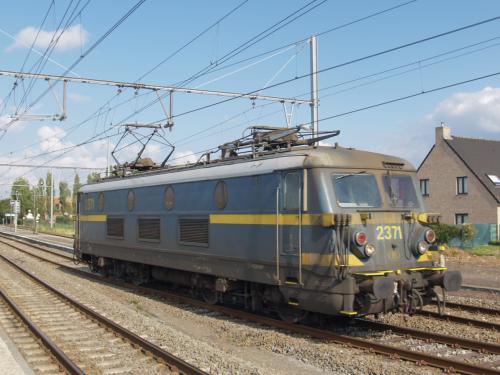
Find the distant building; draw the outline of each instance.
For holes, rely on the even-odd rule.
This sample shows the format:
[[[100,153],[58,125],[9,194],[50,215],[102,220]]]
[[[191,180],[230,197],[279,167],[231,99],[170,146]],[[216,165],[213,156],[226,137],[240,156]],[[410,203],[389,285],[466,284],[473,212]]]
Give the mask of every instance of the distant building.
[[[426,205],[427,211],[441,213],[441,222],[451,224],[462,224],[467,223],[476,224],[479,234],[479,242],[483,243],[493,240],[498,239],[500,230],[500,141],[460,137],[452,136],[450,127],[443,125],[435,129],[435,143],[417,170],[420,181],[420,188]]]

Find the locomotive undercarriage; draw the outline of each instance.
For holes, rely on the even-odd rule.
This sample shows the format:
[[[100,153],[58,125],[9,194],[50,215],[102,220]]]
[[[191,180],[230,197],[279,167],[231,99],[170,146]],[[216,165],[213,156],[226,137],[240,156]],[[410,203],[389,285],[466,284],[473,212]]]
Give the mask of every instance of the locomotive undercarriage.
[[[218,303],[238,305],[252,311],[268,313],[273,312],[278,314],[283,320],[295,322],[304,319],[309,311],[327,315],[357,316],[393,312],[412,314],[433,300],[442,301],[435,291],[435,286],[439,286],[444,290],[457,290],[461,283],[460,273],[428,270],[416,271],[404,271],[398,275],[372,276],[356,275],[347,277],[343,280],[334,282],[334,286],[329,290],[316,290],[303,288],[299,285],[271,285],[217,277],[203,274],[160,267],[88,255],[84,257],[93,272],[98,272],[104,276],[119,278],[138,285],[158,281],[168,284],[201,298],[208,303],[214,304]]]

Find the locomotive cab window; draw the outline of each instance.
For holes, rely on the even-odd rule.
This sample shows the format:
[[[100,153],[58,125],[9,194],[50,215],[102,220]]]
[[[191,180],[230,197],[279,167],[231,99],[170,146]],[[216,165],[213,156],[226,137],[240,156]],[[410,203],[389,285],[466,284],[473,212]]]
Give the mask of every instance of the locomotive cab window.
[[[301,187],[301,177],[302,173],[297,171],[293,172],[290,172],[285,175],[284,184],[284,201],[283,208],[286,210],[299,210],[301,197],[300,195]]]
[[[381,203],[381,199],[376,180],[374,175],[363,173],[345,174],[337,174],[333,176],[333,183],[336,196],[337,202],[340,207],[380,207]]]
[[[384,187],[385,191],[389,199],[390,204],[394,207],[401,207],[405,208],[418,207],[419,205],[414,185],[411,176],[405,175],[386,175],[383,177]]]

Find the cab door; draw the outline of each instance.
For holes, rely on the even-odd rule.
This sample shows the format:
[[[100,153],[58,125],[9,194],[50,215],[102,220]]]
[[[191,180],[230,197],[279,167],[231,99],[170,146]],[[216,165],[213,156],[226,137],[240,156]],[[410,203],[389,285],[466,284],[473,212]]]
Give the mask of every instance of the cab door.
[[[301,274],[302,236],[303,187],[303,179],[304,172],[301,170],[287,171],[282,173],[282,189],[281,209],[280,216],[281,238],[280,261],[283,267],[284,274],[282,276],[282,281],[291,284],[295,283],[302,284]]]

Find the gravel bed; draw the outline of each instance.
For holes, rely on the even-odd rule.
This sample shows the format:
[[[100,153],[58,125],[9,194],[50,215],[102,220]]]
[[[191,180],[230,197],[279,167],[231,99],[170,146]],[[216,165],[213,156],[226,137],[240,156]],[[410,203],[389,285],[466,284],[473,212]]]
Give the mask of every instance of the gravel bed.
[[[229,318],[203,309],[177,305],[173,303],[139,295],[111,286],[101,284],[66,273],[58,271],[56,267],[36,260],[11,249],[5,251],[5,246],[0,246],[3,254],[15,256],[18,262],[23,260],[24,266],[51,284],[85,304],[98,310],[102,314],[140,335],[210,373],[219,374],[309,374],[319,373],[346,374],[431,374],[442,373],[438,370],[428,367],[420,367],[408,362],[388,359],[382,356],[373,355],[363,351],[282,332],[255,324]]]
[[[497,332],[483,328],[474,327],[463,324],[449,322],[435,318],[416,315],[412,316],[397,314],[388,314],[384,316],[381,316],[380,321],[385,323],[423,330],[448,335],[457,335],[462,338],[494,343],[500,343],[500,332]]]
[[[446,296],[447,301],[458,303],[466,304],[500,310],[500,294],[494,293],[488,293],[476,291],[464,290],[450,294]]]
[[[496,315],[488,314],[477,312],[468,311],[455,308],[446,307],[444,313],[448,315],[452,315],[477,320],[490,322],[500,324],[500,314]],[[437,306],[426,306],[423,310],[429,311],[438,312]]]

